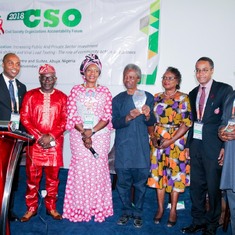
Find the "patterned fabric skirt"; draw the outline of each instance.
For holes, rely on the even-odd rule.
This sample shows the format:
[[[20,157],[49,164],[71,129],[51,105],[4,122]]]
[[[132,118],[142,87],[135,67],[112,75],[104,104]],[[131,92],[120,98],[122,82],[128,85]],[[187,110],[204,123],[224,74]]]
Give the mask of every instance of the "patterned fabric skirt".
[[[184,147],[186,140],[186,136],[182,136],[182,137],[165,149],[158,149],[151,145],[151,176],[148,180],[147,186],[160,189],[166,188],[166,192],[170,192],[174,191],[179,192],[184,192],[185,186],[189,186],[190,182],[190,167],[189,162],[190,161],[186,160]],[[159,137],[170,139],[174,134],[176,130],[175,128],[166,128],[160,127],[162,128],[158,128],[156,135]]]
[[[70,140],[74,140],[71,145],[72,157],[69,169],[66,187],[63,210],[63,218],[66,218],[73,222],[90,221],[94,215],[94,221],[99,222],[103,222],[105,218],[113,215],[113,208],[112,197],[111,182],[108,164],[108,154],[110,143],[110,134],[106,133],[107,134],[97,135],[96,140],[93,140],[94,148],[99,155],[99,158],[95,159],[88,149],[84,147],[82,142],[80,143],[76,136],[71,134]]]

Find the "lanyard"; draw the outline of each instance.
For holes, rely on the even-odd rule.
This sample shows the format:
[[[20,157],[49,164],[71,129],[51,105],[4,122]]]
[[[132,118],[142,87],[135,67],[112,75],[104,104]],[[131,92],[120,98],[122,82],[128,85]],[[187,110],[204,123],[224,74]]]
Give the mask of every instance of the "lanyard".
[[[15,113],[19,113],[19,105],[18,90],[16,86],[15,88],[13,82],[12,82],[10,83],[9,84],[9,89],[11,100],[11,107],[12,113],[17,112]],[[16,111],[15,109],[16,107]]]
[[[15,101],[16,105],[15,107],[14,104],[14,103],[11,99],[11,105],[12,113],[14,113],[16,111],[18,114],[19,112],[19,101],[17,96],[16,98],[16,103]],[[16,106],[16,110],[15,109]]]
[[[201,114],[201,118],[200,116],[199,107],[199,103],[197,106],[197,120],[200,122],[202,120],[204,113],[206,103],[205,101]]]

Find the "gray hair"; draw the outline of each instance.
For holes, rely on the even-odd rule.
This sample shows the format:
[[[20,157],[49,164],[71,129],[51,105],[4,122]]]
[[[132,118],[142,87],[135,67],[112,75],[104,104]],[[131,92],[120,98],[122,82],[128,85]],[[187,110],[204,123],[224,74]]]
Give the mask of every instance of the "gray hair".
[[[140,67],[134,64],[129,64],[125,66],[123,73],[123,77],[124,77],[127,71],[130,70],[134,70],[138,78],[141,79],[142,74],[141,71]]]

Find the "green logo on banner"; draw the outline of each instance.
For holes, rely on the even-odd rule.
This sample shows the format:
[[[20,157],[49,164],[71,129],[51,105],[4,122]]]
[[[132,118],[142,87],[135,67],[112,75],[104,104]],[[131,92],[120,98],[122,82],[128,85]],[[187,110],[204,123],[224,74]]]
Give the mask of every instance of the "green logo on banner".
[[[148,67],[151,67],[151,73],[149,74],[143,74],[141,80],[140,84],[153,85],[154,85],[156,81],[158,66],[159,57],[158,46],[159,32],[160,12],[160,0],[155,0],[150,6],[150,15],[148,15],[141,19],[140,24],[140,30],[147,35],[148,35],[148,59],[147,64],[148,62]]]
[[[30,9],[30,10],[19,12],[12,12],[8,14],[7,19],[8,20],[21,20],[24,22],[25,26],[29,28],[33,28],[37,27],[42,22],[44,27],[49,27],[53,28],[56,27],[62,22],[65,26],[70,27],[74,27],[78,25],[81,21],[82,16],[79,10],[75,9],[69,9],[62,13],[62,15],[60,9],[47,9],[43,13],[41,9]]]

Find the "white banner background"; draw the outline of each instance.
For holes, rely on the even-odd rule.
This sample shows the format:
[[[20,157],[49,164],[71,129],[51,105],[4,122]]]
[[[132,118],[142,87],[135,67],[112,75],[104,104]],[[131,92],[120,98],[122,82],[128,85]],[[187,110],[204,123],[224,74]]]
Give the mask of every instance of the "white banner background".
[[[91,53],[97,54],[100,58],[103,65],[102,76],[100,82],[107,85],[122,85],[122,73],[124,66],[128,63],[136,63],[141,67],[143,74],[151,73],[156,66],[157,58],[156,56],[152,68],[148,68],[148,35],[144,34],[140,29],[141,20],[150,14],[150,4],[155,1],[143,0],[119,1],[95,0],[65,1],[61,2],[55,1],[23,1],[11,3],[0,2],[0,14],[3,21],[2,26],[5,32],[0,35],[0,57],[9,52],[14,52],[20,56],[22,63],[21,80],[27,84],[32,83],[32,78],[37,77],[37,71],[39,66],[45,63],[49,63],[55,66],[59,80],[58,84],[75,84],[83,82],[79,72],[79,67],[86,54]],[[79,24],[74,27],[69,27],[64,24],[63,19],[64,15],[72,9],[81,13],[81,20]],[[34,22],[39,21],[41,22],[35,27],[29,29],[19,17],[25,17],[23,12],[32,9],[38,11],[40,15],[31,15],[28,21]],[[72,13],[68,18],[72,22],[75,16]],[[9,16],[13,19],[20,19],[18,20],[9,20]],[[51,12],[47,15],[50,8]]]
[[[22,66],[19,78],[22,82],[26,84],[28,90],[39,86],[38,75],[38,70],[39,66],[45,63],[51,64],[55,67],[58,79],[56,87],[68,94],[73,86],[83,82],[79,71],[80,65],[87,53],[96,53],[101,59],[103,67],[101,76],[98,83],[108,86],[114,96],[123,89],[122,80],[122,72],[126,64],[130,63],[134,63],[140,66],[145,77],[149,74],[153,74],[156,70],[159,58],[157,51],[157,41],[150,39],[150,35],[156,33],[156,27],[149,26],[152,22],[156,22],[160,20],[150,15],[151,11],[160,9],[160,0],[86,0],[72,1],[24,0],[18,1],[0,0],[0,59],[8,52],[14,52],[21,58]],[[68,133],[66,133],[64,153],[65,167],[68,167],[71,154],[69,148]],[[81,14],[81,21],[74,27],[68,27],[67,22],[78,22],[78,12]],[[155,47],[155,51],[150,50],[151,44]],[[27,20],[27,15],[31,9],[31,15]],[[29,27],[30,21],[36,27]],[[147,84],[144,79],[144,84]],[[69,13],[68,17],[65,16]]]
[[[215,61],[215,70],[213,76],[214,80],[225,82],[231,85],[235,88],[235,49],[234,45],[235,39],[235,13],[234,15],[235,4],[235,0],[228,0],[224,1],[218,0],[182,0],[178,1],[172,0],[161,1],[160,34],[159,40],[160,56],[159,65],[157,61],[147,61],[155,65],[158,64],[158,70],[155,85],[139,85],[140,89],[145,89],[153,94],[162,91],[161,77],[168,66],[173,66],[179,69],[182,75],[181,91],[188,93],[192,89],[198,85],[194,72],[196,60],[202,56],[209,56]],[[96,7],[102,3],[110,5],[108,6],[100,6],[97,11],[115,4],[110,10],[115,15],[121,14],[118,10],[118,6],[122,5],[122,11],[132,15],[136,12],[136,7],[141,10],[145,11],[148,16],[150,8],[146,6],[154,1],[138,0],[102,0],[92,1],[96,4],[95,8],[90,2],[90,0],[85,1],[81,0],[77,1],[66,1],[66,10],[76,5],[81,3],[81,9],[87,6],[88,12],[82,13],[91,17],[97,14]],[[33,1],[20,0],[19,2],[15,0],[0,0],[0,20],[3,19],[3,28],[6,30],[12,27],[16,30],[23,28],[26,29],[22,22],[17,22],[19,28],[14,27],[15,22],[7,22],[4,18],[8,12],[19,11],[32,8],[35,9],[43,5],[44,9],[59,8],[61,1],[51,1],[45,0]],[[82,82],[79,72],[79,66],[83,56],[78,54],[75,66],[67,66],[66,64],[59,66],[55,65],[58,72],[58,81],[57,88],[61,89],[68,94],[73,85]],[[27,84],[28,89],[39,86],[37,69],[28,69],[22,68],[20,80]],[[113,96],[125,88],[121,85],[114,85],[110,84],[113,80],[110,76],[105,64],[100,83],[107,84],[113,95]],[[0,60],[6,45],[22,45],[12,37],[19,38],[19,34],[11,34],[10,41],[6,38],[6,32],[3,36],[0,29]],[[68,136],[66,133],[65,146],[65,167],[67,167],[70,160],[70,154]],[[114,73],[110,73],[117,78],[119,83],[124,65]],[[126,55],[127,61],[123,59],[123,63],[136,62]],[[112,24],[111,28],[115,26],[115,22],[120,19],[111,18]],[[92,36],[89,41],[96,37],[97,31],[93,31]],[[79,33],[75,43],[80,44],[79,39]],[[114,31],[117,38],[121,32]],[[145,65],[140,65],[145,74]],[[42,16],[40,24],[46,21]],[[49,34],[44,41],[50,40]],[[127,9],[124,5],[132,5]],[[113,36],[109,34],[107,41]],[[71,43],[69,37],[66,43]],[[104,14],[102,19],[107,19]],[[20,58],[25,59],[24,54]],[[47,55],[42,59],[48,59]],[[66,83],[69,79],[72,83]],[[101,59],[105,58],[103,53]],[[112,66],[116,68],[116,63]],[[51,2],[54,4],[51,8]],[[65,59],[69,59],[68,55]],[[150,28],[150,31],[155,29]]]

